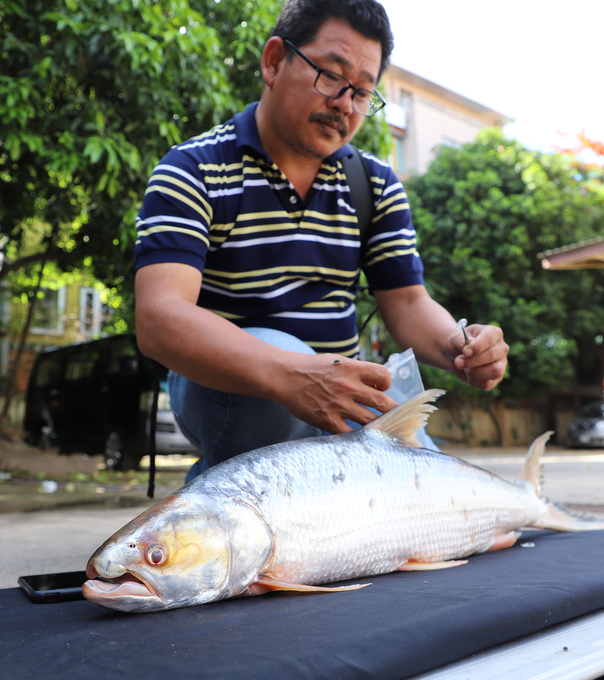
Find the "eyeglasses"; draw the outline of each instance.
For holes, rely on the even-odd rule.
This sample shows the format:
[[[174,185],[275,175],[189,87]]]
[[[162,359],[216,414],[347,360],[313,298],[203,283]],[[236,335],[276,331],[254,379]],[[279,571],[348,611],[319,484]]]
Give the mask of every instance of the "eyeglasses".
[[[376,91],[372,91],[354,86],[344,77],[334,72],[321,68],[306,56],[288,39],[283,39],[284,43],[293,50],[296,54],[310,65],[318,74],[314,84],[315,89],[323,96],[333,99],[337,99],[343,96],[349,89],[353,89],[352,98],[352,107],[355,112],[366,117],[372,116],[387,104]]]

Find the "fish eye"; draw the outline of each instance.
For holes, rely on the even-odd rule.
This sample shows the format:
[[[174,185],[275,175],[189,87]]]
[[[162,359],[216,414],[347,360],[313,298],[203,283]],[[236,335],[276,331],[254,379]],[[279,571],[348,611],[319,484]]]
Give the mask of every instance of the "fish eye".
[[[162,566],[167,560],[167,555],[166,551],[162,545],[158,544],[151,544],[146,551],[146,558],[148,563],[153,566]]]

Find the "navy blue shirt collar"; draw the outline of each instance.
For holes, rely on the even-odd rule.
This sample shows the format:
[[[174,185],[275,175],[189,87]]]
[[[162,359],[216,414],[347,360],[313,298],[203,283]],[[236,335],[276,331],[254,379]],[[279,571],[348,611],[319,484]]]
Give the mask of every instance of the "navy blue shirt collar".
[[[256,102],[249,105],[243,112],[239,113],[234,116],[234,123],[237,141],[237,147],[247,146],[253,149],[258,153],[270,160],[266,152],[262,146],[257,127],[255,116],[255,112],[259,102]],[[344,156],[352,156],[352,151],[350,147],[347,143],[325,159],[324,162],[334,162]]]

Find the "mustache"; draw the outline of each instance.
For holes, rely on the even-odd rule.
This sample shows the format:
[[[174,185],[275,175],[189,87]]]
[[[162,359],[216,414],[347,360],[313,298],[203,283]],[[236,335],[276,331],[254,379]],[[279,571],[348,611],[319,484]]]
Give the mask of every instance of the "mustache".
[[[349,134],[349,130],[343,117],[334,112],[329,114],[321,113],[312,114],[309,118],[309,122],[315,122],[331,124],[336,124],[343,138]]]

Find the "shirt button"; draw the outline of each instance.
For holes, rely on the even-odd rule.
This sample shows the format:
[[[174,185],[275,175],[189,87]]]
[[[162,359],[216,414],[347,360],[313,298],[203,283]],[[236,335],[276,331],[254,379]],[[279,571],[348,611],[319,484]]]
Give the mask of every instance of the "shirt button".
[[[290,203],[294,204],[295,202],[296,204],[297,200],[296,196],[292,195],[291,197],[290,195]]]

